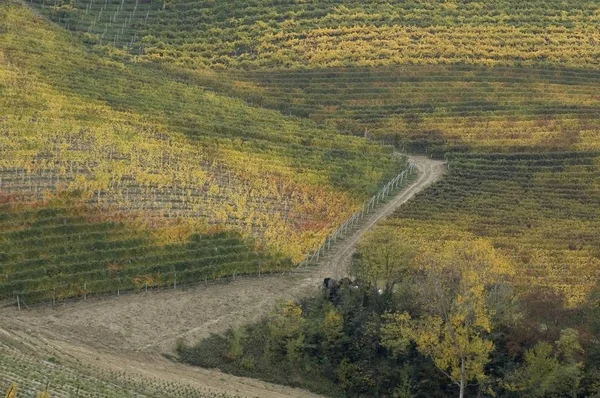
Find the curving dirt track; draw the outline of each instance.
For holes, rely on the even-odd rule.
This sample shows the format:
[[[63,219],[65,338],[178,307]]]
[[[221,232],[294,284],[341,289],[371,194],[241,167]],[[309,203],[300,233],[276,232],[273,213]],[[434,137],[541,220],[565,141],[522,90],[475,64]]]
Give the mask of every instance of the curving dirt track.
[[[161,355],[172,351],[177,340],[195,341],[212,333],[222,332],[229,327],[257,320],[273,308],[278,300],[299,298],[319,287],[324,276],[339,277],[343,275],[356,245],[363,234],[424,188],[439,179],[446,168],[442,162],[423,157],[411,156],[411,160],[420,172],[418,178],[396,196],[369,216],[351,236],[341,242],[321,261],[320,266],[289,275],[239,279],[233,282],[176,290],[169,290],[65,304],[54,307],[41,307],[19,312],[12,308],[0,308],[0,342],[7,338],[13,344],[19,344],[43,355],[52,355],[112,371],[127,372],[133,377],[139,376],[164,380],[210,391],[253,397],[306,397],[317,396],[304,390],[294,389],[245,378],[227,375],[215,370],[199,369],[173,363]]]

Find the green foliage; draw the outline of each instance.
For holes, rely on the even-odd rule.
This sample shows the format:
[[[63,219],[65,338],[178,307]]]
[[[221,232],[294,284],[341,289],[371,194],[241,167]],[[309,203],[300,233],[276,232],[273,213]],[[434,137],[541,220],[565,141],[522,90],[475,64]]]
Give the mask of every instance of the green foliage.
[[[578,340],[579,336],[577,331],[573,329],[566,329],[561,332],[561,337],[555,344],[555,351],[551,344],[543,342],[538,343],[531,349],[526,352],[524,358],[524,365],[508,377],[507,385],[509,389],[533,397],[577,397],[580,390],[580,383],[583,376],[583,364],[575,359],[581,354],[581,347]]]
[[[400,236],[396,234],[393,228],[379,228],[366,234],[361,241],[357,253],[354,257],[351,268],[351,272],[353,276],[379,291],[379,286],[384,287],[386,295],[390,295],[396,284],[404,278],[408,273],[408,266],[415,252],[415,248],[405,244],[402,240]]]
[[[390,304],[382,306],[378,292],[368,288],[355,289],[350,287],[343,287],[340,292],[340,299],[335,305],[322,296],[305,299],[300,305],[292,302],[280,304],[264,321],[244,327],[243,352],[241,359],[232,359],[230,353],[234,350],[238,353],[240,330],[231,329],[223,336],[213,336],[192,347],[179,346],[180,359],[188,364],[217,368],[233,373],[305,388],[329,396],[371,396],[386,395],[404,397],[415,392],[426,395],[446,387],[438,384],[438,375],[430,363],[408,344],[396,351],[397,339],[390,345],[392,330],[382,326],[386,317],[383,313],[391,310]],[[417,381],[418,375],[427,374],[431,381]]]
[[[58,199],[53,203],[33,208],[13,206],[5,204],[1,207],[4,217],[0,217],[0,298],[12,298],[15,293],[20,294],[21,299],[30,304],[39,301],[49,301],[100,293],[115,294],[119,291],[144,289],[147,284],[150,288],[180,285],[234,275],[255,274],[260,265],[262,274],[286,268],[291,265],[291,260],[258,249],[253,242],[231,232],[212,232],[194,233],[180,243],[162,244],[154,237],[161,230],[141,228],[129,219],[99,221],[97,211],[68,200],[61,203]]]
[[[330,396],[446,397],[461,394],[465,396],[486,395],[510,398],[521,396],[550,397],[583,397],[597,392],[598,370],[593,356],[588,356],[587,348],[597,343],[585,339],[591,332],[575,322],[579,329],[563,328],[552,344],[540,332],[543,322],[528,319],[512,289],[505,283],[512,270],[510,261],[486,241],[481,239],[470,242],[445,242],[419,247],[406,275],[399,281],[386,300],[368,284],[358,287],[342,286],[335,300],[327,294],[307,299],[300,303],[282,303],[266,318],[258,323],[245,326],[243,330],[231,330],[224,336],[214,336],[193,347],[179,346],[180,359],[189,364],[219,368],[228,372],[301,387]],[[538,328],[532,339],[526,340],[520,335],[532,321]],[[541,300],[536,303],[538,307],[553,306],[553,302]],[[385,248],[386,241],[372,242],[375,246]],[[241,354],[232,359],[231,351]]]

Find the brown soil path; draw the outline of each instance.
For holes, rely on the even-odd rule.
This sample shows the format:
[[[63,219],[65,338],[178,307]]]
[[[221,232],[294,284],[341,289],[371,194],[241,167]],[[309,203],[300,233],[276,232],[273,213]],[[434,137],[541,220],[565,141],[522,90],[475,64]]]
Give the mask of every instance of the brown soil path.
[[[423,157],[410,156],[411,160],[420,172],[418,178],[391,200],[371,213],[352,235],[341,242],[323,258],[319,267],[288,275],[257,278],[243,278],[227,283],[213,284],[186,289],[160,291],[65,304],[54,307],[39,307],[17,313],[14,308],[0,308],[0,340],[3,335],[44,353],[78,361],[111,371],[126,371],[131,374],[179,383],[204,390],[250,397],[306,397],[317,396],[305,391],[224,374],[216,370],[198,369],[174,363],[164,358],[161,354],[172,352],[177,340],[193,342],[212,333],[219,333],[230,327],[258,320],[272,309],[275,303],[280,300],[299,298],[319,288],[323,277],[330,276],[338,278],[345,275],[345,270],[357,243],[363,234],[424,188],[439,179],[446,169],[443,163]]]

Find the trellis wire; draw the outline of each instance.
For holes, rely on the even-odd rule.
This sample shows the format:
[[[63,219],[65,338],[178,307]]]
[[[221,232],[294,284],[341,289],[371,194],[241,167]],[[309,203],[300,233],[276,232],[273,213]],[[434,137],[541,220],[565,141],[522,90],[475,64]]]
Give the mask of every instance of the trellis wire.
[[[351,216],[333,232],[327,236],[319,248],[314,252],[306,257],[297,267],[300,268],[316,261],[318,262],[320,257],[324,255],[327,250],[330,250],[331,244],[335,242],[347,234],[349,228],[354,227],[356,223],[370,213],[376,205],[402,184],[415,169],[414,164],[409,163],[408,167],[398,174],[395,178],[390,181],[376,194],[369,200],[364,203],[360,210],[356,212]]]
[[[311,254],[308,254],[303,261],[299,263],[297,269],[319,260],[331,246],[348,233],[355,225],[372,211],[376,205],[382,201],[404,183],[408,178],[416,169],[413,163],[409,163],[408,167],[387,183],[380,191],[362,205],[361,209],[351,216],[333,232],[327,236],[319,248]],[[204,281],[200,281],[183,283],[177,281],[176,272],[173,272],[175,276],[171,285],[159,286],[152,286],[146,283],[139,289],[127,290],[125,289],[121,290],[120,285],[116,285],[116,296],[127,294],[143,292],[147,294],[149,289],[154,290],[179,289],[201,285],[217,283],[221,280],[227,279],[227,276],[219,277],[219,279],[208,281],[205,277]],[[57,299],[56,295],[56,286],[53,290],[52,300],[43,300],[37,304],[51,303],[55,305],[57,301],[65,302],[70,301],[76,301],[82,298],[74,297]],[[87,291],[87,283],[85,283],[84,292],[82,296],[85,301],[89,295],[98,296],[109,296],[115,293],[104,292],[94,293]],[[20,292],[14,292],[14,297],[17,301],[17,307],[20,303],[24,304],[23,297],[27,295]],[[269,272],[260,271],[262,266],[258,265],[258,277],[267,273],[278,273],[281,271]],[[284,269],[283,274],[293,272],[292,270],[286,271]],[[231,280],[236,278],[235,270]]]

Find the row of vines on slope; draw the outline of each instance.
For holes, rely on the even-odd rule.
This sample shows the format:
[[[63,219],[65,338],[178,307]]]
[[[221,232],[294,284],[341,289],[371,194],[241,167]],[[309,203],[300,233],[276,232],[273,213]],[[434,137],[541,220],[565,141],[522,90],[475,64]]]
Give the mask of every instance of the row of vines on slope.
[[[398,3],[353,1],[342,4],[336,1],[235,2],[189,1],[185,0],[140,2],[136,0],[91,0],[55,1],[35,0],[35,4],[68,29],[82,32],[89,42],[106,43],[138,53],[151,60],[166,60],[193,67],[319,67],[360,66],[367,67],[396,64],[469,63],[488,65],[523,63],[546,63],[572,66],[597,67],[597,44],[600,40],[595,26],[600,20],[600,8],[596,2],[580,0],[568,4],[556,0],[541,2],[512,0],[502,2],[436,1],[425,3],[411,1]]]
[[[103,57],[82,49],[79,42],[68,34],[46,24],[24,7],[5,3],[0,10],[3,39],[0,43],[0,86],[3,92],[0,102],[3,112],[0,119],[0,190],[7,195],[22,195],[38,200],[55,191],[79,191],[88,203],[102,207],[108,212],[143,214],[158,224],[160,220],[189,219],[201,220],[179,242],[196,229],[201,232],[209,226],[225,226],[243,235],[265,241],[268,248],[298,261],[365,199],[402,167],[402,162],[392,157],[390,150],[357,138],[337,135],[334,130],[321,128],[314,123],[268,110],[248,106],[241,101],[210,92],[193,79],[168,75],[158,70]]]
[[[421,245],[426,242],[471,240],[478,237],[485,237],[516,263],[516,272],[512,282],[526,295],[536,290],[563,296],[567,305],[576,305],[584,302],[590,290],[595,284],[600,273],[600,155],[596,153],[547,153],[539,154],[454,155],[450,157],[450,171],[445,179],[418,195],[418,199],[399,209],[381,228],[387,228],[389,233],[399,234],[412,243]]]

